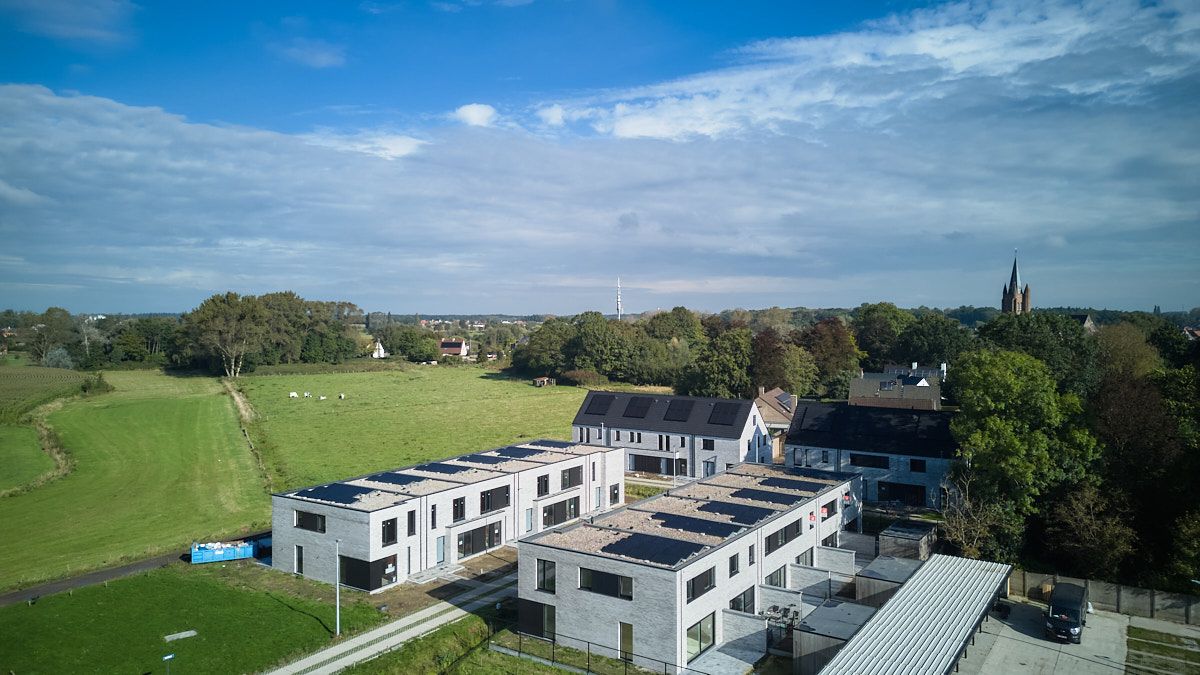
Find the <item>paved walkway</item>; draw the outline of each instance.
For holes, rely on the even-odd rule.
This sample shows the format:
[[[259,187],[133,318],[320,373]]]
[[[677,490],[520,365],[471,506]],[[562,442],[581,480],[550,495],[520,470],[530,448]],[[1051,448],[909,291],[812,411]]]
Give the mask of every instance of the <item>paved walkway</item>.
[[[515,595],[517,576],[514,572],[442,602],[372,630],[347,639],[272,672],[271,675],[330,674],[398,647],[408,641],[422,636],[442,626],[462,618],[472,612]]]

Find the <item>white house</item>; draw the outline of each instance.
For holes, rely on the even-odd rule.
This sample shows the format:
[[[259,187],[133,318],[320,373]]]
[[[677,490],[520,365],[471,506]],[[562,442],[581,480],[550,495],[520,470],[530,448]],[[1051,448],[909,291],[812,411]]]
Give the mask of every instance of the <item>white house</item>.
[[[573,438],[580,443],[626,448],[626,470],[666,475],[697,477],[710,476],[736,463],[746,462],[771,463],[771,439],[767,426],[753,401],[727,399],[598,391],[588,393],[573,422]]]

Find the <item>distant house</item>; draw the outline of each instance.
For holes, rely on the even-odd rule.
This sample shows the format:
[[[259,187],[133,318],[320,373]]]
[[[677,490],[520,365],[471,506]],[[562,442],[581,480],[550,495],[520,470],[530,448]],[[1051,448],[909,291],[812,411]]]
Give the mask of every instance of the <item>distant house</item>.
[[[440,346],[440,351],[443,356],[450,355],[464,357],[468,355],[469,346],[466,340],[455,338],[442,340]]]
[[[597,391],[590,391],[572,423],[575,442],[626,448],[627,470],[676,476],[707,477],[740,462],[771,463],[770,434],[754,402],[743,400]]]
[[[760,415],[765,423],[771,438],[772,453],[771,462],[780,464],[784,463],[785,442],[787,433],[790,426],[797,403],[798,397],[777,387],[767,392],[764,387],[759,387],[758,395],[754,401]]]
[[[896,375],[918,376],[942,382],[946,380],[948,369],[948,365],[944,362],[937,366],[929,365],[924,367],[915,361],[908,365],[898,364],[888,364],[884,366],[882,373]]]
[[[1093,334],[1098,330],[1090,314],[1070,314],[1071,318],[1078,323],[1079,323],[1086,333]]]
[[[940,381],[935,377],[918,375],[883,373],[862,373],[850,381],[848,403],[853,406],[864,406],[924,410],[941,410]]]
[[[951,412],[920,410],[901,410],[832,403],[799,402],[786,443],[786,465],[863,474],[863,498],[870,501],[897,501],[916,506],[941,507],[943,488],[951,466],[957,455],[958,446],[950,431]]]

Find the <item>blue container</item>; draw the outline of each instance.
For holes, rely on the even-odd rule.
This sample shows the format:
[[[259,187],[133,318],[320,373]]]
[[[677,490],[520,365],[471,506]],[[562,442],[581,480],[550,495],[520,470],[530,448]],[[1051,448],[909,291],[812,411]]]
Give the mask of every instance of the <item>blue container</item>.
[[[242,543],[234,545],[214,543],[207,543],[203,544],[193,544],[191,548],[191,563],[194,564],[252,558],[254,554],[254,546],[249,543]]]

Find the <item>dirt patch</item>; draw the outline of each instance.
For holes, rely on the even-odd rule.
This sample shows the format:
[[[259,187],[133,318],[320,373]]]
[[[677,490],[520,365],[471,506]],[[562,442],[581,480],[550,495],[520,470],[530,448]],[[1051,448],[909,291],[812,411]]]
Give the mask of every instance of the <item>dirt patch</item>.
[[[229,378],[223,378],[222,383],[226,391],[234,402],[239,414],[239,418],[243,427],[256,419],[257,415],[253,407],[238,388],[237,388]]]

